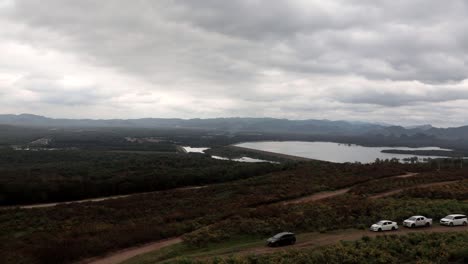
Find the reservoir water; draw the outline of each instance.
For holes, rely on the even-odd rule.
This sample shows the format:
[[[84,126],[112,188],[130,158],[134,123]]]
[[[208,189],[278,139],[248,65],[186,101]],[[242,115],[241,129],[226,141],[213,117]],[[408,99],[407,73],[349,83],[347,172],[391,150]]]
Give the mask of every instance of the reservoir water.
[[[277,162],[270,161],[258,159],[247,157],[242,157],[234,159],[230,159],[225,157],[217,156],[212,155],[211,158],[221,160],[227,160],[239,162],[255,163],[264,162],[275,163],[279,163]],[[196,148],[198,147],[183,146],[182,148],[188,153],[200,153],[202,154],[207,150],[210,148],[200,147]]]
[[[380,151],[389,149],[408,150],[440,150],[451,151],[448,149],[444,149],[437,147],[423,147],[419,148],[399,147],[368,147],[351,144],[345,144],[330,142],[313,142],[291,141],[265,141],[263,142],[249,142],[238,144],[236,146],[253,149],[290,155],[314,159],[340,163],[349,162],[354,162],[369,163],[373,162],[377,159],[389,159],[396,158],[401,160],[407,158],[418,157],[418,159],[422,161],[426,158],[437,158],[441,156],[424,156],[401,154],[383,153]]]

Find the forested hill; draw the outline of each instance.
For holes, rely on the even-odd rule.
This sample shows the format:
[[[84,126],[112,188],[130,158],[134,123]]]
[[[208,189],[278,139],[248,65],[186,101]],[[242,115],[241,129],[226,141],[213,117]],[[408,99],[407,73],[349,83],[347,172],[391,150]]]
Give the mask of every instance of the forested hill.
[[[215,130],[233,132],[265,132],[288,133],[293,132],[311,134],[326,134],[330,133],[339,134],[348,134],[353,135],[365,133],[369,131],[385,128],[380,125],[368,123],[359,123],[343,121],[315,120],[293,120],[269,118],[223,118],[201,119],[172,119],[158,118],[124,119],[97,120],[87,119],[54,119],[41,116],[26,114],[20,115],[0,115],[0,124],[27,126],[56,127],[121,127],[144,128],[185,128],[194,129]]]
[[[429,125],[409,127],[393,126],[361,122],[318,120],[293,120],[269,118],[223,118],[201,119],[170,119],[158,118],[124,119],[95,120],[89,119],[54,119],[41,116],[26,114],[20,115],[0,115],[0,124],[20,126],[57,128],[64,127],[75,127],[84,128],[88,127],[127,128],[165,128],[198,129],[214,131],[231,132],[276,133],[311,135],[319,135],[353,137],[358,136],[372,137],[379,136],[400,138],[404,141],[416,138],[423,139],[426,143],[429,139],[438,140],[461,141],[468,141],[468,126],[449,128],[437,128]]]

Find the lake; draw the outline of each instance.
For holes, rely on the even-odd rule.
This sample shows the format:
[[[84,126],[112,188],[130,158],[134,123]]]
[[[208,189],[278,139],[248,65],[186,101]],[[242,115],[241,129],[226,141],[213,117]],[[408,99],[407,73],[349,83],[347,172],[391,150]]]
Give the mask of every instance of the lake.
[[[312,142],[290,141],[264,141],[262,142],[249,142],[238,144],[236,146],[253,149],[290,155],[313,159],[340,163],[349,162],[354,162],[369,163],[374,162],[377,158],[382,159],[389,159],[396,158],[400,160],[406,158],[417,157],[421,160],[428,157],[435,158],[440,156],[423,156],[402,154],[382,153],[382,150],[396,149],[401,150],[450,150],[437,147],[423,147],[419,148],[399,147],[368,147],[351,144],[343,144],[331,142]]]
[[[275,163],[279,163],[277,162],[264,160],[247,157],[242,157],[234,159],[230,159],[225,157],[217,156],[212,155],[211,158],[221,160],[227,160],[239,162],[256,163],[264,162]],[[205,153],[205,150],[207,150],[210,148],[201,147],[197,147],[183,146],[182,148],[188,153]]]

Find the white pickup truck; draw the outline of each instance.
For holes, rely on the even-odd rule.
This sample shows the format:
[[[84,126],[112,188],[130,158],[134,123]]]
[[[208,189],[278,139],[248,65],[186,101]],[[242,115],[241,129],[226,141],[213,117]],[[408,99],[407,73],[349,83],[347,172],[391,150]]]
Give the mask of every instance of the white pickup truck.
[[[427,218],[423,216],[413,216],[403,221],[403,226],[412,228],[417,227],[427,227],[431,226],[433,221],[432,220],[431,218]]]

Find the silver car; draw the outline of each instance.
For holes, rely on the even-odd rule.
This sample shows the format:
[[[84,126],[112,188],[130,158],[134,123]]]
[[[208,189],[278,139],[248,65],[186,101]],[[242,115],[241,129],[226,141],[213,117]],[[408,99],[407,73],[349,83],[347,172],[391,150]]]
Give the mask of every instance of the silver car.
[[[465,226],[468,224],[468,220],[466,215],[458,214],[450,214],[452,215],[448,215],[440,220],[440,224],[442,225],[453,226],[461,225]]]

